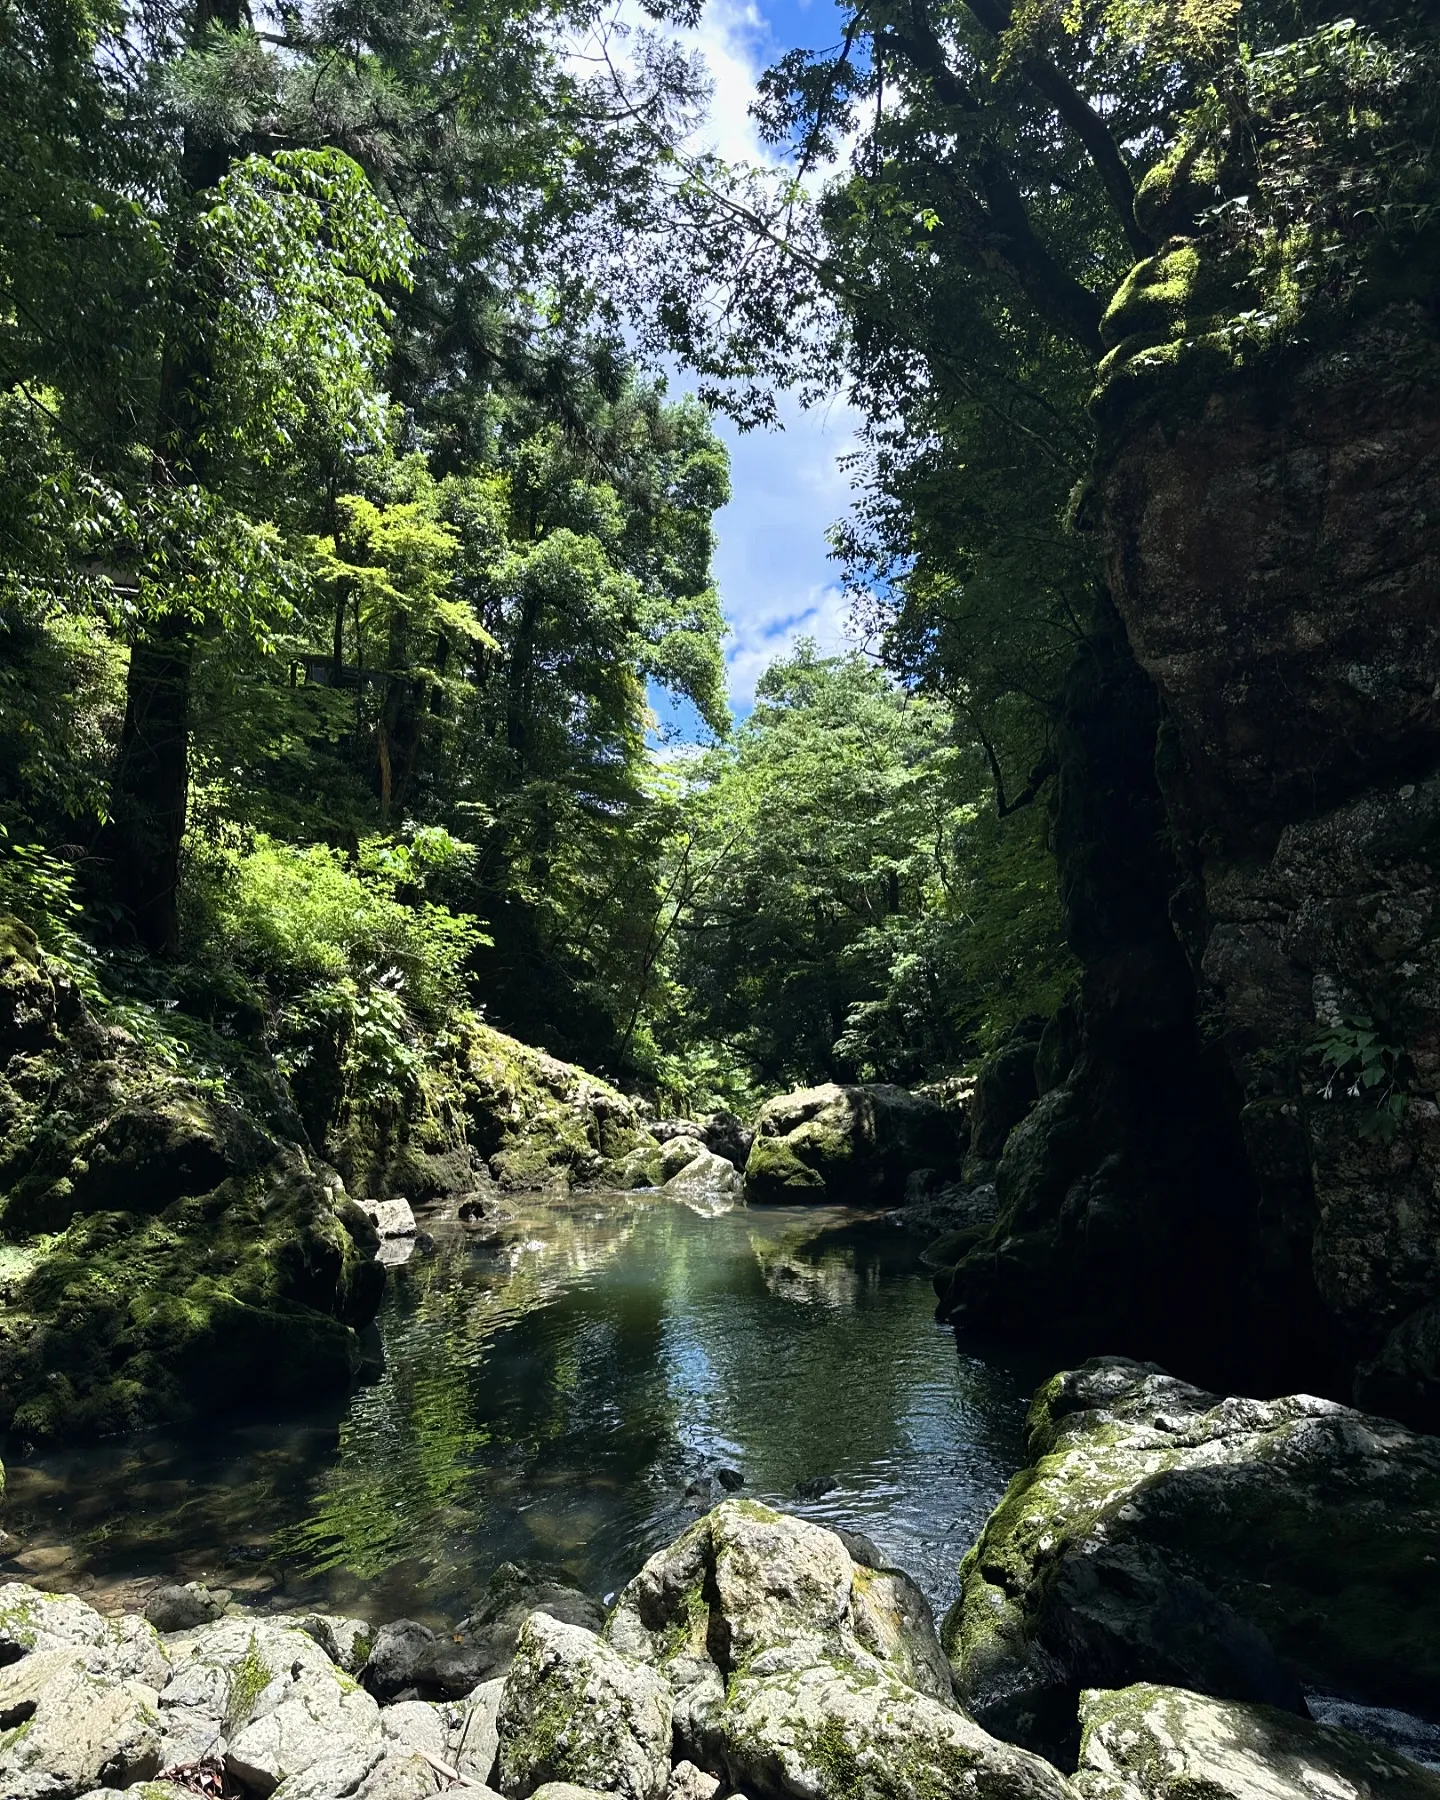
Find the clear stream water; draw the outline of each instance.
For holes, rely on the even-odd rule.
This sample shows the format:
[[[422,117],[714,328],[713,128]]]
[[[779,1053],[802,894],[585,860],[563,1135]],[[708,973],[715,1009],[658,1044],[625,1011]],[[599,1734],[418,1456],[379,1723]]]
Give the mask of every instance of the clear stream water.
[[[943,1607],[954,1597],[958,1561],[1021,1461],[1024,1407],[1042,1369],[968,1355],[933,1319],[933,1292],[915,1240],[881,1218],[828,1208],[743,1210],[706,1218],[661,1195],[517,1199],[498,1239],[483,1241],[458,1222],[425,1221],[435,1243],[394,1270],[379,1321],[386,1373],[328,1413],[153,1434],[11,1462],[3,1514],[10,1554],[0,1573],[91,1592],[115,1605],[143,1578],[203,1578],[249,1601],[447,1622],[463,1616],[499,1561],[535,1556],[563,1565],[595,1593],[610,1594],[699,1513],[705,1501],[685,1491],[721,1466],[743,1473],[747,1495],[867,1533]],[[796,1488],[819,1478],[835,1484],[817,1498],[797,1498]]]

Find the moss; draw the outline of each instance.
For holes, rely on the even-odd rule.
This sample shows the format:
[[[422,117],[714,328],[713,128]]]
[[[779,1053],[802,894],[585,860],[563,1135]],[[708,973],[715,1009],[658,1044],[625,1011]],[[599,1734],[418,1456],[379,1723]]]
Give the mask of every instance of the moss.
[[[797,1153],[788,1138],[756,1137],[744,1171],[747,1195],[759,1201],[777,1201],[798,1194],[812,1194],[825,1188],[825,1178]]]
[[[473,1145],[487,1161],[494,1179],[511,1189],[622,1181],[627,1161],[635,1152],[659,1151],[637,1120],[632,1103],[607,1083],[476,1021],[466,1040],[459,1081]]]
[[[708,1574],[702,1574],[683,1595],[663,1633],[655,1660],[662,1669],[685,1653],[703,1653],[710,1620],[710,1608],[705,1591]]]
[[[868,1800],[869,1787],[860,1759],[851,1745],[840,1720],[826,1719],[819,1728],[807,1734],[802,1745],[803,1753],[821,1775],[825,1800]]]
[[[230,1670],[224,1717],[226,1734],[231,1734],[246,1721],[258,1698],[273,1678],[272,1672],[260,1654],[252,1634],[246,1653]]]
[[[1205,1414],[1174,1440],[1102,1414],[1079,1414],[1062,1434],[1055,1412],[1063,1387],[1058,1377],[1037,1394],[1031,1417],[1035,1446],[1057,1446],[1014,1480],[961,1568],[962,1596],[945,1620],[941,1638],[964,1694],[975,1697],[995,1675],[1027,1663],[1037,1642],[1047,1641],[1053,1599],[1069,1558],[1099,1543],[1140,1545],[1176,1577],[1194,1581],[1260,1630],[1303,1683],[1422,1709],[1440,1688],[1440,1644],[1430,1622],[1440,1614],[1440,1465],[1418,1438],[1411,1454],[1353,1452],[1346,1418],[1307,1420],[1293,1433],[1282,1415],[1226,1457],[1195,1454],[1194,1445],[1224,1438],[1218,1414]]]
[[[989,1236],[991,1228],[986,1222],[962,1227],[944,1234],[930,1242],[921,1253],[921,1261],[938,1269],[952,1269],[967,1255]]]
[[[504,1786],[534,1786],[548,1780],[581,1779],[566,1764],[563,1754],[564,1734],[573,1717],[576,1703],[574,1697],[562,1689],[556,1688],[545,1697],[522,1731],[507,1738],[502,1751]]]

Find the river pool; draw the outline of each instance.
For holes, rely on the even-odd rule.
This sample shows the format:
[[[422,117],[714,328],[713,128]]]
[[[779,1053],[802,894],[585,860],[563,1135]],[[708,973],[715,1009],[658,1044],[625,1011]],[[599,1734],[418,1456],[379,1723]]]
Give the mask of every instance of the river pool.
[[[499,1561],[534,1556],[562,1565],[598,1594],[610,1594],[721,1492],[717,1471],[744,1476],[743,1494],[867,1533],[944,1608],[956,1591],[956,1564],[1023,1457],[1022,1417],[1040,1367],[969,1353],[933,1320],[933,1292],[915,1239],[881,1217],[828,1208],[742,1210],[707,1218],[660,1194],[512,1198],[499,1230],[422,1219],[432,1243],[393,1271],[378,1324],[385,1373],[338,1408],[283,1420],[241,1419],[10,1461],[3,1521],[9,1537],[0,1574],[91,1593],[104,1604],[133,1603],[147,1578],[204,1579],[248,1602],[450,1622],[464,1614]]]

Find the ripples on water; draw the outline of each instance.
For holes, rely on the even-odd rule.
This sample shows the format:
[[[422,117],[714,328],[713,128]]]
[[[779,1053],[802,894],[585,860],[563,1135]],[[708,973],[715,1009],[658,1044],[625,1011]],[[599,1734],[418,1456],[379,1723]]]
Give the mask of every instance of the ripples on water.
[[[435,1224],[436,1248],[394,1271],[380,1322],[387,1372],[337,1414],[282,1423],[230,1423],[12,1463],[4,1523],[21,1539],[20,1569],[59,1585],[112,1585],[140,1575],[204,1576],[250,1597],[444,1621],[461,1616],[500,1560],[538,1556],[562,1564],[596,1592],[610,1593],[697,1514],[685,1487],[721,1465],[743,1472],[747,1495],[866,1532],[943,1607],[954,1596],[956,1564],[1022,1458],[1022,1417],[1036,1372],[957,1353],[954,1335],[933,1323],[933,1293],[913,1240],[886,1223],[833,1209],[754,1209],[706,1219],[658,1195],[520,1201],[500,1243],[480,1244],[459,1225]],[[796,1485],[820,1477],[838,1484],[817,1500],[796,1500]]]

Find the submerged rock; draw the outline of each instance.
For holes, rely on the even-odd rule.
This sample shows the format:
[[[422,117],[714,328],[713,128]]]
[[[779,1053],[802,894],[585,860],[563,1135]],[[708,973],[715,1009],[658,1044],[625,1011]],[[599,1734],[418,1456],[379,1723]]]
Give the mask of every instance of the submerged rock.
[[[480,1606],[451,1632],[438,1633],[417,1621],[399,1620],[379,1628],[360,1676],[365,1686],[380,1700],[460,1698],[482,1682],[505,1672],[511,1664],[522,1625],[531,1613],[541,1609],[558,1619],[594,1630],[604,1622],[604,1608],[575,1584],[563,1570],[538,1562],[501,1564],[492,1575]]]
[[[1143,1364],[1103,1358],[1047,1383],[1031,1411],[1033,1466],[1016,1478],[962,1566],[962,1591],[943,1632],[961,1697],[987,1727],[1061,1757],[1073,1751],[1075,1707],[1081,1687],[1151,1681],[1302,1712],[1307,1686],[1370,1704],[1440,1711],[1440,1441],[1320,1399],[1220,1400]]]
[[[746,1195],[756,1201],[861,1200],[901,1191],[908,1171],[920,1167],[942,1171],[957,1166],[961,1148],[957,1118],[933,1100],[887,1083],[844,1087],[833,1083],[777,1097],[762,1107],[745,1169]]]
[[[167,1633],[190,1630],[221,1617],[229,1595],[217,1596],[200,1583],[193,1582],[182,1585],[166,1584],[154,1590],[146,1600],[145,1618],[158,1632]]]
[[[1266,1800],[1440,1800],[1440,1776],[1347,1731],[1297,1718],[1264,1706],[1222,1701],[1177,1689],[1145,1684],[1118,1691],[1088,1691],[1082,1698],[1080,1767],[1073,1783],[1084,1800]]]

